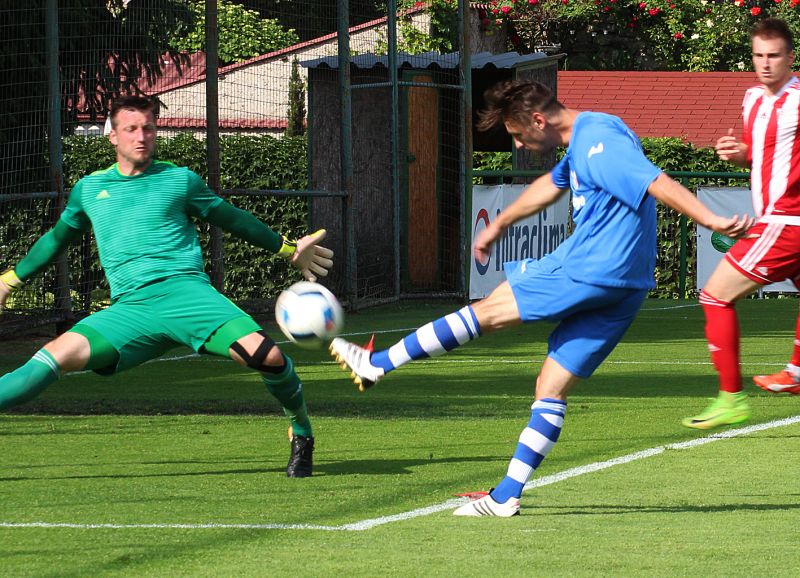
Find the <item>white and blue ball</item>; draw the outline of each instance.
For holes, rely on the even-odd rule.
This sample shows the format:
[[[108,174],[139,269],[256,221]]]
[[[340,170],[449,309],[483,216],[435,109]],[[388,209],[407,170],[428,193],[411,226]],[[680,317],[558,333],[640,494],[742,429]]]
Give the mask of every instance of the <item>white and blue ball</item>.
[[[343,324],[344,316],[339,300],[326,288],[318,283],[302,281],[294,284],[282,292],[277,299],[275,308],[276,320],[280,329],[291,341],[304,348],[320,348],[339,334]]]

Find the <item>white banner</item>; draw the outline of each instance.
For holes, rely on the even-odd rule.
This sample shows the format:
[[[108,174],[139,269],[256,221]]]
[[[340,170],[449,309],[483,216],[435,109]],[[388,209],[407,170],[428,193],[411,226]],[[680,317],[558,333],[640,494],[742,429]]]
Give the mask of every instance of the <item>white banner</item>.
[[[558,201],[537,215],[521,220],[507,230],[502,239],[495,243],[492,253],[486,261],[480,262],[473,257],[470,249],[470,280],[469,295],[470,299],[478,299],[486,296],[505,279],[503,268],[504,262],[530,258],[539,258],[555,249],[566,237],[570,194],[566,193]],[[472,228],[471,247],[476,235],[493,221],[500,212],[517,198],[527,185],[523,184],[488,186],[474,186],[472,193]]]
[[[705,188],[698,188],[697,192],[699,200],[715,213],[724,216],[742,215],[746,214],[753,216],[754,214],[750,189],[746,187],[709,187]],[[697,287],[702,289],[724,254],[712,246],[711,238],[712,233],[710,229],[697,225]],[[796,291],[794,284],[788,281],[784,281],[763,287],[763,291],[778,292],[791,292]]]

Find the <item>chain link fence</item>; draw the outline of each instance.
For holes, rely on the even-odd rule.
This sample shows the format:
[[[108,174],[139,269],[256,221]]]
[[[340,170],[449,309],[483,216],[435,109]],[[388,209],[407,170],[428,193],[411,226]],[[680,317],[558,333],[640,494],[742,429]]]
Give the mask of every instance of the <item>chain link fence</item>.
[[[123,94],[145,94],[159,100],[157,158],[195,169],[221,195],[289,237],[320,227],[330,230],[327,244],[336,251],[336,267],[325,283],[353,309],[411,294],[463,295],[466,97],[468,78],[458,54],[463,42],[464,2],[446,3],[446,16],[434,16],[419,3],[377,5],[368,1],[254,0],[245,2],[161,0],[97,1],[9,0],[0,5],[0,141],[0,268],[13,267],[57,220],[73,185],[83,175],[112,165],[115,156],[105,136],[111,100]],[[56,263],[14,295],[0,321],[0,334],[54,321],[63,327],[108,304],[108,292],[91,235],[87,235]],[[199,223],[211,282],[251,312],[266,311],[280,290],[299,277],[283,262]],[[442,17],[450,18],[451,37],[438,47],[424,44]]]

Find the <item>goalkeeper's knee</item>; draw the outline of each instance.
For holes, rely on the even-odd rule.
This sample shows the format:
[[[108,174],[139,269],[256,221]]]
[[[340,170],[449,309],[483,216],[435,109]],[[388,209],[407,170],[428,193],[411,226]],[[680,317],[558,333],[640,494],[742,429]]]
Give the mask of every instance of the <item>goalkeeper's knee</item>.
[[[260,372],[276,374],[282,373],[285,369],[288,361],[288,358],[282,354],[273,340],[264,330],[256,332],[262,337],[261,343],[251,355],[238,341],[231,344],[230,348],[239,355],[247,366]],[[271,365],[267,364],[267,359],[270,353],[274,348],[281,356],[281,362],[277,365]]]

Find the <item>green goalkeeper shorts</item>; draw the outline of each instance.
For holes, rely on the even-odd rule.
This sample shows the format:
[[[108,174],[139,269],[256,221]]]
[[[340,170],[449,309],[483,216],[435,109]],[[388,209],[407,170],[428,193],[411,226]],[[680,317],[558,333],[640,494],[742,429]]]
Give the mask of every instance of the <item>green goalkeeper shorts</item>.
[[[108,374],[129,369],[156,357],[177,346],[185,345],[197,352],[217,329],[234,319],[241,320],[235,324],[239,333],[228,335],[232,343],[245,335],[262,329],[253,319],[210,285],[207,278],[195,275],[180,275],[151,284],[122,296],[109,307],[93,314],[79,322],[74,328],[79,334],[81,326],[90,327],[104,336],[119,353],[119,360],[116,366],[97,370],[98,373]]]

